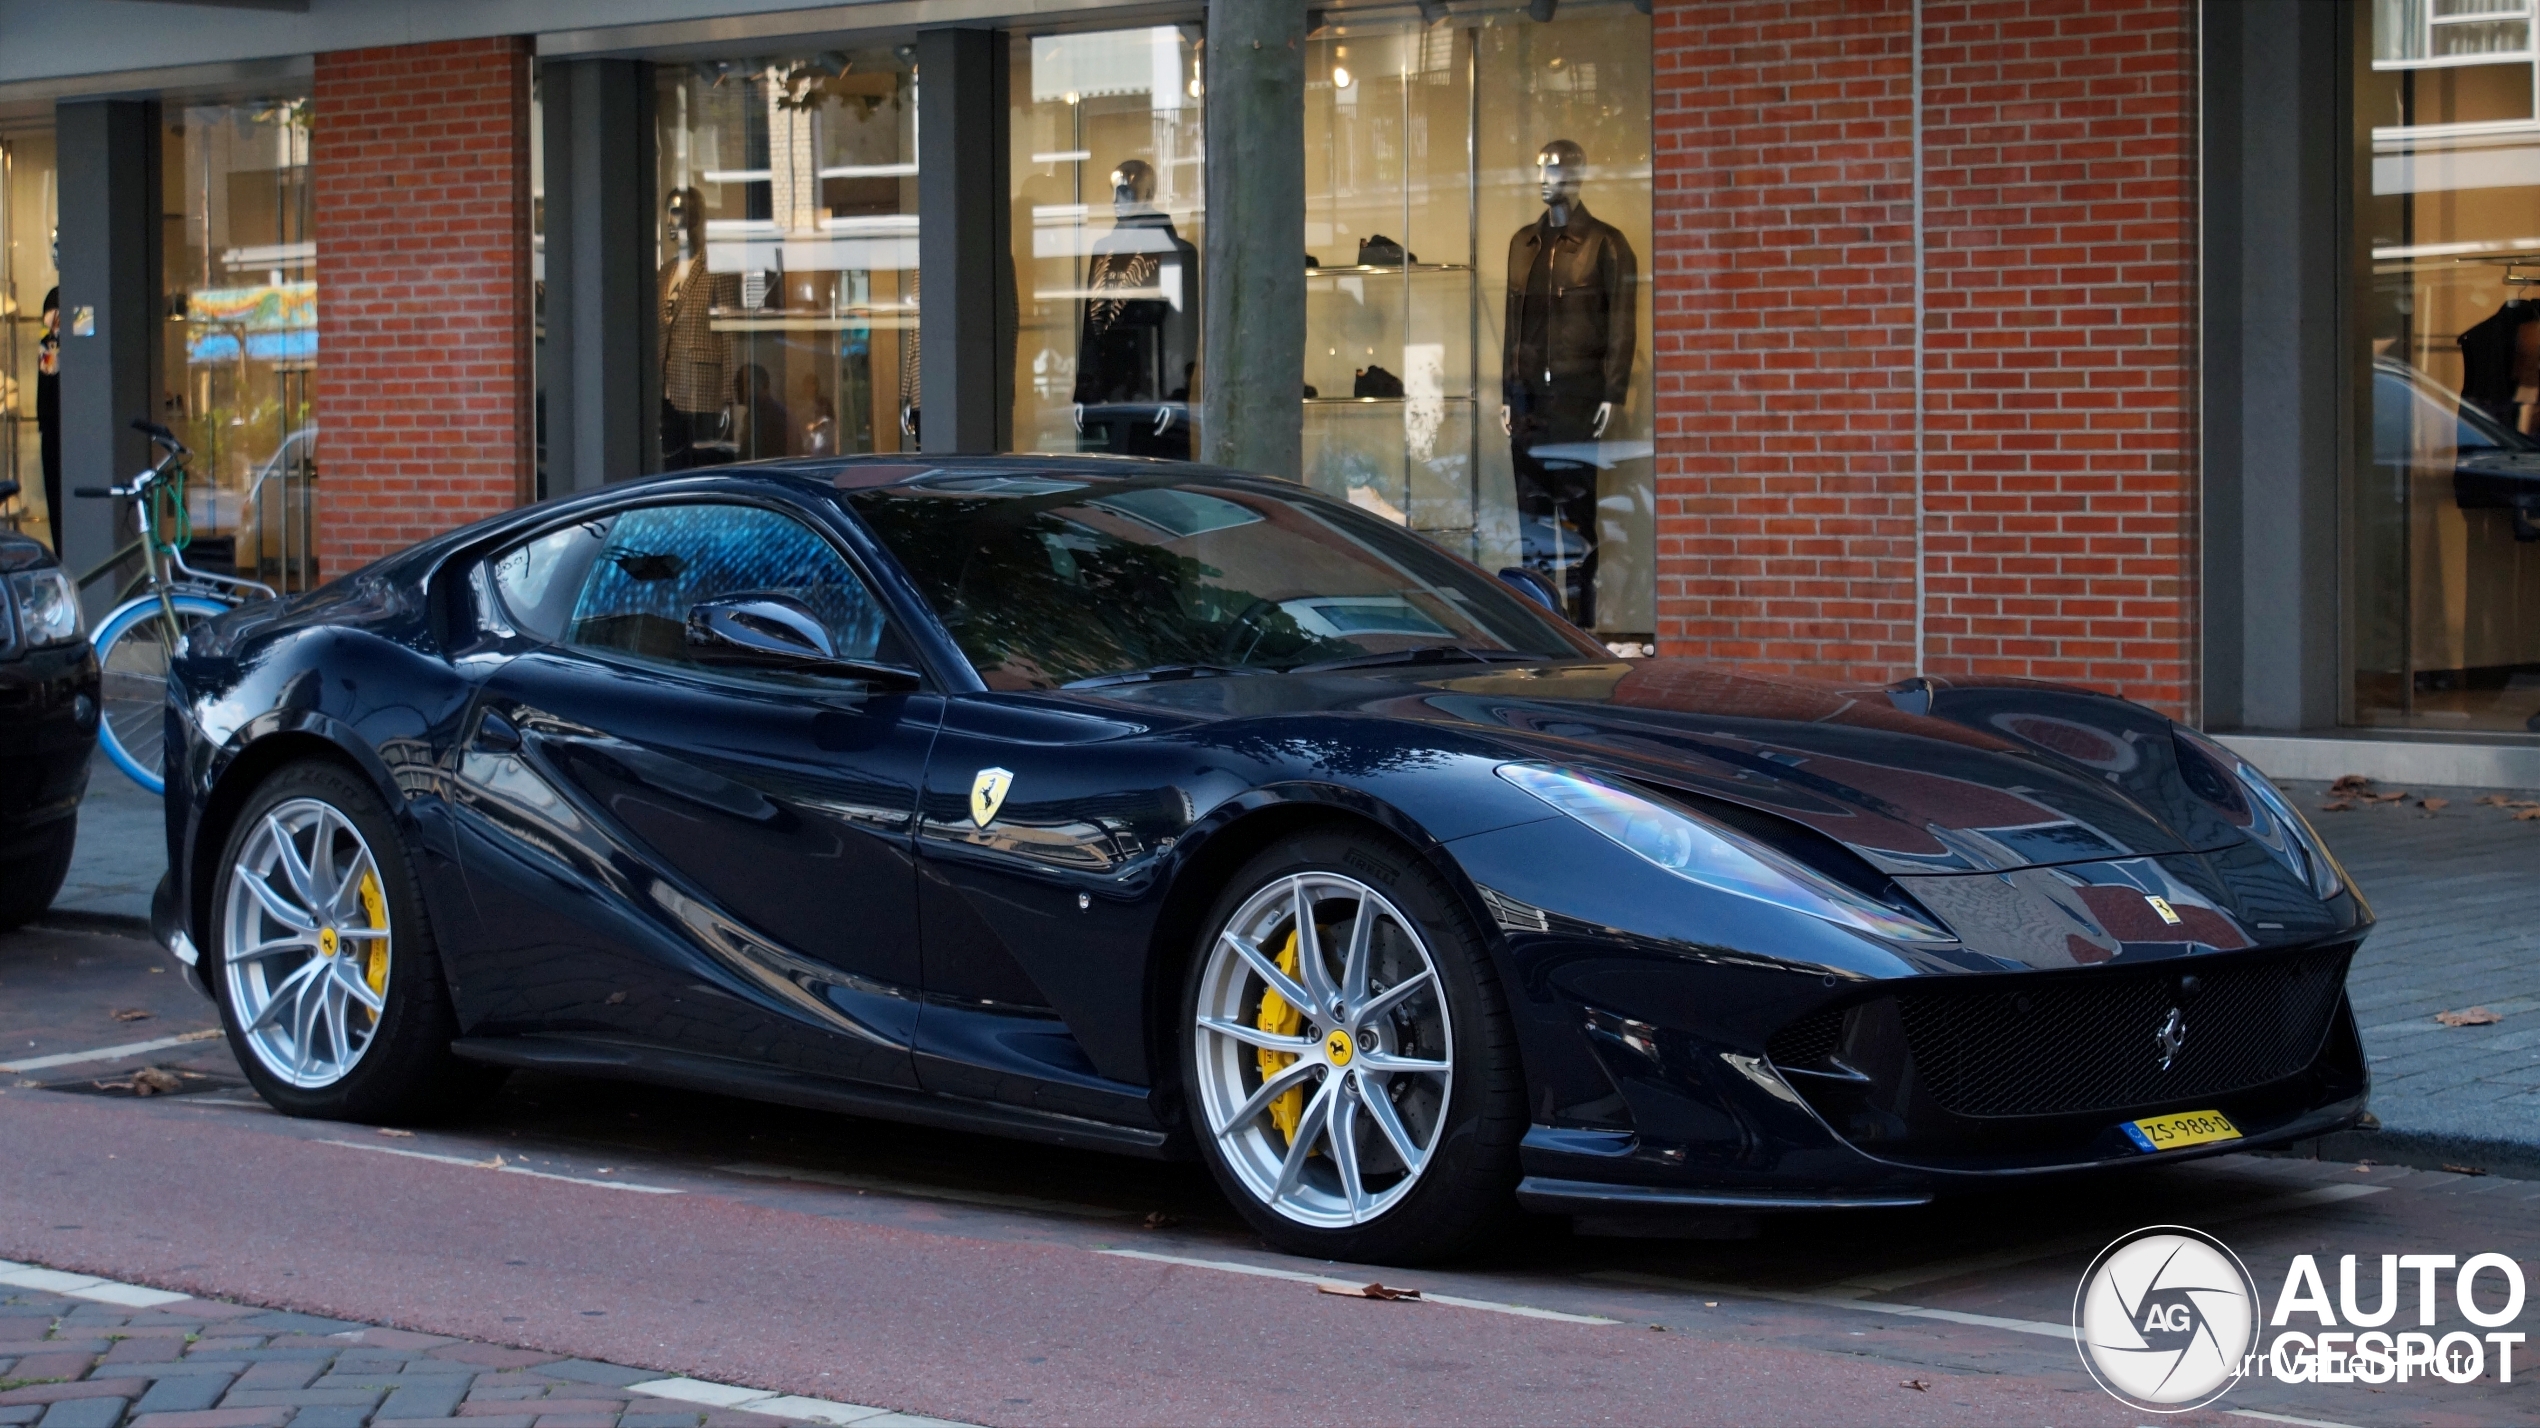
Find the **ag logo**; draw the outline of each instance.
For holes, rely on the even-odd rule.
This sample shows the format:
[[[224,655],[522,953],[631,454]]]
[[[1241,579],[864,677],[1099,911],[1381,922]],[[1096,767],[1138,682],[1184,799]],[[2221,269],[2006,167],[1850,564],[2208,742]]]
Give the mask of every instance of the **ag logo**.
[[[2130,1233],[2103,1250],[2083,1278],[2075,1299],[2074,1324],[2077,1346],[2086,1368],[2106,1391],[2130,1407],[2153,1412],[2182,1412],[2212,1402],[2235,1383],[2257,1336],[2257,1294],[2244,1266],[2226,1246],[2197,1230],[2158,1225]]]
[[[1009,770],[994,767],[981,770],[975,775],[970,795],[971,814],[976,825],[984,829],[994,820],[1011,786],[1014,776]]]

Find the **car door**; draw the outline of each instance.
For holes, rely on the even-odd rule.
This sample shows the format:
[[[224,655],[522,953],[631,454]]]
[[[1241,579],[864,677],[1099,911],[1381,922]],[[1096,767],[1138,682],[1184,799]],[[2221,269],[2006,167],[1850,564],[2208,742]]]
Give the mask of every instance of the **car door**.
[[[834,671],[739,668],[703,662],[689,640],[690,611],[712,599],[774,595],[817,617],[840,660],[904,664],[900,639],[868,585],[837,545],[791,510],[736,500],[644,503],[547,533],[488,561],[485,584],[530,644],[486,679],[457,768],[465,873],[485,934],[460,979],[483,1020],[470,1034],[583,1035],[907,1087],[920,977],[911,825],[918,785],[942,705],[934,692]]]

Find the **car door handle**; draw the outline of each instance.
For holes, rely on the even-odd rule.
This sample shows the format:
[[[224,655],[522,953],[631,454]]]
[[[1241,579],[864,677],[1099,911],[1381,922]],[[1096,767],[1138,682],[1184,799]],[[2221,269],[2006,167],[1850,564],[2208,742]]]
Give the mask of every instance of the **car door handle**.
[[[522,736],[516,726],[502,714],[488,711],[481,717],[472,746],[480,752],[497,753],[512,753],[520,751],[523,746]]]

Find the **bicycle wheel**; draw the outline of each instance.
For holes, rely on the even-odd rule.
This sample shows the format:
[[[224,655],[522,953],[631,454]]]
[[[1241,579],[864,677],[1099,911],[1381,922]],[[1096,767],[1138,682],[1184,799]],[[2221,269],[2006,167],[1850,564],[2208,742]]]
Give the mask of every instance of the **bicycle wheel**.
[[[110,614],[93,639],[101,671],[99,738],[103,749],[122,772],[153,794],[164,792],[163,766],[166,710],[166,677],[176,640],[186,630],[226,612],[231,607],[204,596],[178,595],[171,598],[178,624],[172,632],[156,597],[134,600]]]

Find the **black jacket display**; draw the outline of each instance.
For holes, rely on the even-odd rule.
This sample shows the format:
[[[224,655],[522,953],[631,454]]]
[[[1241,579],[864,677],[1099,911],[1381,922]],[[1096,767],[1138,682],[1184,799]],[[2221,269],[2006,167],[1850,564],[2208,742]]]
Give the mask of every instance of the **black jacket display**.
[[[1087,405],[1187,400],[1190,370],[1198,358],[1198,255],[1194,246],[1179,236],[1169,218],[1160,213],[1123,218],[1096,243],[1088,265],[1074,401]],[[1153,294],[1177,285],[1180,299],[1177,304]]]
[[[1504,399],[1517,404],[1529,389],[1540,391],[1551,385],[1595,387],[1598,401],[1622,403],[1627,396],[1636,343],[1636,256],[1618,229],[1594,217],[1582,203],[1571,203],[1567,224],[1555,228],[1540,218],[1515,232],[1509,245],[1502,371]],[[1553,245],[1550,268],[1541,290],[1530,297],[1529,284],[1547,241]],[[1529,303],[1544,304],[1540,314],[1529,314]]]
[[[2540,305],[2518,298],[2506,302],[2498,311],[2462,333],[2457,341],[2463,355],[2462,397],[2486,415],[2509,428],[2519,430],[2516,370],[2520,331],[2524,325],[2540,321]]]

